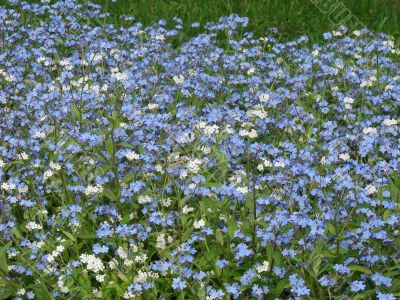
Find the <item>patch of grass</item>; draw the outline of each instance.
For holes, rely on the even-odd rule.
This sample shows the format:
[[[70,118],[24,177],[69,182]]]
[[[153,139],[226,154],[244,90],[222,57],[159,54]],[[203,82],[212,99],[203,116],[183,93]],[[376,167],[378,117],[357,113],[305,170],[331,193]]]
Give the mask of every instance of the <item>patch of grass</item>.
[[[352,15],[357,18],[365,25],[372,30],[389,33],[397,37],[400,32],[400,5],[397,1],[383,0],[343,0],[342,2],[334,0],[226,0],[146,0],[118,0],[115,4],[108,0],[94,0],[101,5],[106,6],[116,24],[120,22],[118,17],[122,14],[133,16],[137,20],[148,25],[160,19],[171,21],[173,17],[181,18],[185,27],[184,33],[191,37],[202,29],[189,28],[192,22],[198,21],[203,25],[207,22],[216,20],[220,17],[234,13],[250,18],[248,30],[253,32],[258,36],[263,36],[272,27],[277,27],[283,38],[291,39],[303,34],[308,35],[312,41],[321,39],[324,32],[335,29],[337,24],[331,21],[338,16],[338,12],[342,12],[342,17]],[[313,3],[320,2],[320,9]]]

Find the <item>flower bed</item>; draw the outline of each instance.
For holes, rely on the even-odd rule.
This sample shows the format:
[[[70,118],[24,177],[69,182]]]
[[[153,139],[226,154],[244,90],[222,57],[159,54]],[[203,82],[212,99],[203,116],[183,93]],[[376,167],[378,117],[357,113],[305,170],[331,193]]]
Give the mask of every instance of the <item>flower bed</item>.
[[[146,28],[124,16],[126,26],[118,28],[106,23],[99,6],[88,3],[84,6],[73,1],[13,6],[11,1],[0,9],[0,159],[0,298],[5,299],[203,299],[393,299],[400,296],[399,168],[400,52],[391,37],[371,33],[366,30],[347,32],[345,28],[324,35],[325,43],[311,45],[305,36],[283,44],[274,30],[259,39],[244,31],[248,19],[233,15],[203,26],[203,33],[174,48],[182,24],[178,18],[171,27],[163,21]]]

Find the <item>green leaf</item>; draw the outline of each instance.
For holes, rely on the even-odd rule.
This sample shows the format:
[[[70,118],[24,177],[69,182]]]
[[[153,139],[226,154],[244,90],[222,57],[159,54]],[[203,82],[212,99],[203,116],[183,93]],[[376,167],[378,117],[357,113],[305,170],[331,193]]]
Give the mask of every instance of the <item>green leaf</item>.
[[[371,275],[372,273],[373,272],[369,269],[365,267],[357,265],[352,265],[347,267],[352,271],[356,271],[366,274]]]
[[[228,234],[232,240],[233,236],[234,238],[234,233],[236,230],[236,225],[234,220],[228,220],[227,224],[228,230]]]
[[[278,297],[280,296],[285,289],[290,287],[290,284],[288,279],[286,278],[282,280],[277,284],[277,285],[274,290],[275,290],[275,296]]]
[[[356,300],[358,300],[371,299],[368,297],[376,294],[376,291],[374,290],[369,290],[367,291],[366,291],[362,293],[356,295],[351,299]]]
[[[128,184],[132,182],[135,178],[136,175],[134,174],[128,174],[128,175],[124,177],[121,181],[121,183]]]
[[[106,189],[104,189],[102,193],[105,197],[113,201],[117,201],[118,200],[118,196],[113,193],[110,191]]]
[[[12,244],[12,240],[5,245],[5,246],[0,248],[0,269],[6,273],[8,273],[8,267],[6,251],[11,245]]]
[[[220,175],[224,176],[225,175],[227,170],[228,162],[227,158],[225,154],[221,152],[220,151],[218,147],[215,147],[214,149],[218,164],[218,165],[220,169],[222,174]]]
[[[129,283],[130,281],[125,274],[124,274],[120,272],[117,273],[117,274],[120,279],[126,283]]]
[[[71,105],[71,111],[74,117],[79,121],[81,121],[82,117],[81,113],[76,105],[72,104]]]
[[[109,137],[106,141],[106,153],[111,157],[115,156],[114,155],[114,149],[113,140],[110,138]]]
[[[70,240],[73,242],[76,242],[76,240],[75,236],[74,236],[70,233],[66,231],[62,230],[61,230],[68,238]]]
[[[3,300],[7,299],[11,299],[10,296],[15,295],[16,290],[12,288],[8,286],[9,285],[5,282],[1,281],[1,277],[0,279],[0,299]]]
[[[205,287],[204,285],[200,285],[200,287],[197,293],[198,299],[202,300],[205,299],[206,299],[206,292]]]
[[[222,232],[220,229],[217,229],[216,232],[216,239],[217,243],[219,243],[222,247],[224,244],[224,240]]]
[[[329,233],[334,234],[332,235],[336,235],[336,229],[332,223],[327,223],[326,225]]]
[[[390,209],[386,209],[383,214],[383,220],[386,221],[387,221],[387,220],[391,214],[392,211]]]

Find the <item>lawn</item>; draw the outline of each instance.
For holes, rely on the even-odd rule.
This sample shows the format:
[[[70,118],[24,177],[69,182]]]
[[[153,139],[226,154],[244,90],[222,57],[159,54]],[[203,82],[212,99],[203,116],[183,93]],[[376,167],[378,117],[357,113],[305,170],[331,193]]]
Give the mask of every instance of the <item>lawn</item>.
[[[260,37],[266,34],[271,27],[279,28],[281,38],[288,40],[306,34],[314,41],[321,40],[322,34],[326,31],[331,31],[337,27],[335,17],[340,12],[346,12],[338,19],[342,20],[351,13],[370,29],[391,34],[397,37],[400,33],[400,25],[399,21],[400,11],[400,3],[393,0],[345,0],[341,1],[331,0],[324,1],[316,0],[231,0],[224,1],[202,0],[183,0],[179,1],[157,0],[120,0],[115,3],[104,1],[96,1],[105,5],[111,14],[111,21],[116,24],[120,23],[119,16],[123,14],[133,16],[138,21],[148,25],[161,19],[169,21],[176,17],[182,18],[185,27],[183,31],[188,37],[199,33],[198,30],[191,29],[189,25],[194,22],[199,22],[203,24],[210,21],[215,21],[220,17],[235,13],[249,18],[248,30]]]

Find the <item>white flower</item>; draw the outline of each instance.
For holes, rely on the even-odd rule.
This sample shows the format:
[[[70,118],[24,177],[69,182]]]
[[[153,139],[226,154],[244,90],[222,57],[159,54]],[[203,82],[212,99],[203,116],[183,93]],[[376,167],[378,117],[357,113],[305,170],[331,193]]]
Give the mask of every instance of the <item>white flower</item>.
[[[59,277],[57,284],[60,289],[62,293],[68,293],[69,291],[68,287],[65,286],[62,277]]]
[[[90,271],[97,273],[104,270],[104,266],[101,260],[95,256],[91,254],[81,254],[80,257],[81,262],[85,264],[86,264],[86,268]]]
[[[368,128],[364,128],[363,131],[364,134],[375,134],[377,133],[377,129],[373,127],[366,127]]]
[[[152,198],[150,196],[146,195],[140,195],[138,198],[138,203],[141,204],[145,204],[150,203],[152,202]]]
[[[20,154],[19,155],[19,159],[23,160],[27,160],[29,157],[27,153],[23,152]]]
[[[99,185],[94,185],[96,186],[90,185],[85,189],[84,193],[85,193],[86,196],[87,194],[87,196],[103,192],[103,187]]]
[[[16,184],[12,183],[3,182],[1,186],[2,188],[3,189],[7,191],[14,190],[16,189]]]
[[[370,195],[376,193],[377,191],[376,187],[372,185],[367,185],[365,189],[366,189],[367,193]]]
[[[43,175],[43,180],[46,180],[51,177],[54,173],[52,170],[46,170]]]
[[[284,168],[286,164],[285,163],[284,161],[276,161],[275,163],[274,161],[274,166],[278,168],[279,167],[280,168]]]
[[[158,164],[155,166],[156,171],[162,174],[164,173],[162,165]]]
[[[128,74],[124,72],[115,72],[117,73],[113,73],[110,75],[119,81],[124,81],[128,80]]]
[[[199,172],[201,164],[202,164],[202,161],[203,160],[195,158],[197,159],[190,160],[187,165],[187,169],[192,173],[197,174]]]
[[[165,198],[161,200],[161,204],[165,207],[169,207],[170,206],[172,201],[171,200],[170,198]]]
[[[178,75],[180,76],[173,76],[173,79],[176,84],[182,84],[184,82],[184,78],[183,75]]]
[[[146,262],[147,258],[147,255],[145,254],[141,254],[135,257],[135,261],[139,263],[143,263]]]
[[[126,158],[130,161],[134,160],[138,160],[140,156],[136,153],[133,151],[131,151],[125,154]]]
[[[373,84],[374,83],[370,80],[364,80],[366,81],[362,81],[360,85],[360,87],[371,87]]]
[[[102,291],[96,288],[93,289],[93,294],[98,298],[102,298]]]
[[[208,155],[210,152],[211,154],[211,148],[206,146],[202,146],[200,150],[205,154]]]
[[[344,103],[349,104],[353,104],[354,103],[354,99],[350,97],[345,97],[344,99]]]
[[[390,91],[394,89],[396,87],[393,85],[389,84],[387,85],[386,85],[384,89],[386,90],[384,91]]]
[[[254,68],[250,68],[249,70],[248,68],[247,74],[250,75],[254,74],[255,73],[255,69]]]
[[[49,167],[50,165],[50,168],[57,171],[61,170],[61,165],[57,163],[50,162]]]
[[[26,226],[26,229],[29,230],[42,229],[42,225],[36,223],[32,221],[33,222],[29,222]]]
[[[265,167],[272,167],[272,162],[266,159],[262,159],[263,161],[264,168]]]
[[[150,110],[158,109],[159,107],[159,105],[155,103],[149,103],[147,107],[148,107],[149,111]]]
[[[5,165],[4,161],[1,159],[0,160],[0,168],[3,168]]]
[[[391,126],[396,125],[398,124],[398,120],[394,119],[386,119],[381,123],[386,126]]]
[[[257,168],[258,170],[258,171],[262,172],[264,169],[264,165],[262,164],[258,164]]]
[[[247,115],[251,117],[266,118],[268,114],[261,105],[256,105],[250,109],[246,112],[246,116]]]
[[[160,233],[157,237],[157,240],[156,247],[160,249],[165,249],[166,247],[165,235],[164,233]]]
[[[33,135],[34,138],[41,138],[41,139],[45,137],[46,135],[47,134],[43,131],[35,131]]]
[[[184,214],[188,214],[188,213],[193,211],[194,209],[195,208],[191,207],[185,205],[182,209],[182,213]]]
[[[17,295],[21,295],[19,296],[25,295],[26,292],[24,288],[22,288],[17,291]]]
[[[201,219],[199,220],[194,222],[193,224],[194,228],[198,229],[204,227],[205,225],[205,221]]]
[[[183,170],[180,174],[179,178],[182,180],[186,178],[188,174],[187,171]]]
[[[246,137],[246,136],[252,138],[256,138],[258,135],[257,131],[255,129],[251,129],[249,132],[247,129],[241,129],[239,132],[239,136]]]
[[[260,273],[269,271],[269,263],[268,261],[264,261],[263,264],[260,265],[256,267],[257,273]]]
[[[339,155],[339,158],[343,160],[344,161],[346,161],[350,159],[350,155],[347,153],[343,153]]]
[[[247,194],[249,192],[248,187],[238,187],[237,190],[243,194]]]
[[[220,128],[216,125],[211,125],[213,126],[206,126],[204,129],[204,134],[208,135],[212,135],[216,133],[218,133],[219,129]]]
[[[267,102],[269,100],[270,96],[269,94],[264,93],[260,95],[259,98],[260,102]]]
[[[97,274],[99,275],[95,275],[97,276],[95,277],[97,281],[101,283],[104,282],[105,278],[106,275],[104,273],[103,275]]]

